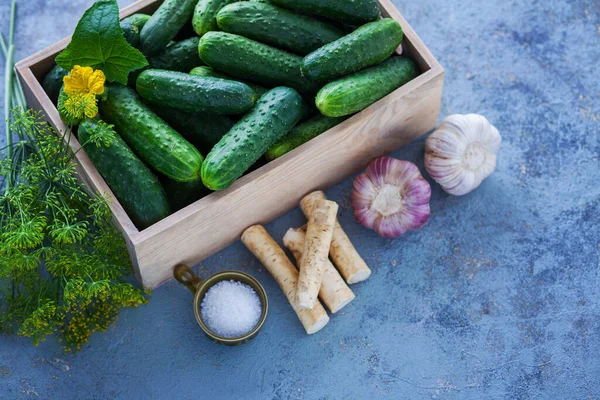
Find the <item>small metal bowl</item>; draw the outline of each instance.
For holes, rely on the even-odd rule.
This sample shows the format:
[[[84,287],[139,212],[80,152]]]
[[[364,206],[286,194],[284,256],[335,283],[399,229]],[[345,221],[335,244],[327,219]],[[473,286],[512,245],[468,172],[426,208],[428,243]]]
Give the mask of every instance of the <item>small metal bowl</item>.
[[[213,341],[217,343],[229,346],[237,346],[248,342],[256,336],[261,328],[266,318],[268,311],[268,299],[265,291],[261,284],[253,277],[245,273],[238,271],[223,271],[215,274],[204,280],[199,277],[186,265],[181,264],[175,267],[173,274],[175,279],[187,287],[194,295],[193,304],[194,312],[197,322],[205,334]],[[203,297],[210,288],[219,282],[225,280],[234,280],[248,285],[253,288],[260,300],[262,309],[261,316],[256,326],[250,331],[244,335],[238,337],[230,338],[223,337],[214,333],[206,326],[201,317],[201,306]]]

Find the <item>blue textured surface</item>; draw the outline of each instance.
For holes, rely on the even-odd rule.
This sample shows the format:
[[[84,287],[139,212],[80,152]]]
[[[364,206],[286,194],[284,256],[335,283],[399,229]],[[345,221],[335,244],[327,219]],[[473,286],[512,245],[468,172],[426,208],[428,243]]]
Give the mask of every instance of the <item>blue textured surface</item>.
[[[96,334],[79,354],[65,356],[52,339],[35,348],[24,338],[0,337],[0,398],[81,399],[131,398],[274,399],[530,399],[600,399],[600,217],[600,140],[600,3],[596,0],[511,1],[466,0],[459,3],[435,0],[396,4],[447,70],[442,115],[473,112],[484,114],[498,127],[504,138],[497,172],[476,191],[461,198],[450,197],[433,184],[432,217],[424,229],[395,240],[385,240],[359,226],[352,218],[349,199],[352,180],[346,180],[327,192],[329,197],[340,203],[340,221],[374,272],[369,281],[353,286],[358,298],[316,335],[306,336],[279,288],[239,242],[202,263],[202,274],[235,267],[255,275],[265,286],[270,298],[271,311],[261,334],[251,344],[229,349],[209,342],[198,329],[191,308],[191,293],[173,281],[156,290],[148,306],[124,311],[117,324],[103,334]],[[69,34],[89,0],[20,0],[17,60]],[[299,210],[294,210],[266,227],[279,240],[288,227],[305,223]],[[397,157],[423,164],[423,139],[393,154]],[[7,0],[0,0],[0,27],[7,27]]]

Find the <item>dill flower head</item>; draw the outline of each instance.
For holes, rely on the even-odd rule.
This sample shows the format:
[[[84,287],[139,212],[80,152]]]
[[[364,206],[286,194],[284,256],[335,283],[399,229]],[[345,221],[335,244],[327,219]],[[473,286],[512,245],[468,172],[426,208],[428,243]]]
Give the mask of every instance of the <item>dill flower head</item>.
[[[97,101],[94,93],[75,92],[75,93],[68,94],[63,106],[63,111],[69,116],[79,119],[85,116],[89,118],[94,118],[98,112]]]
[[[27,249],[36,247],[42,244],[44,237],[44,230],[47,224],[47,219],[43,216],[36,216],[32,217],[22,213],[20,220],[16,218],[11,220],[7,230],[1,236],[2,240],[7,244],[17,249]]]
[[[50,227],[50,235],[54,241],[55,241],[59,244],[69,245],[82,240],[88,233],[88,221],[68,221],[56,219]]]
[[[85,147],[89,143],[91,143],[97,147],[110,147],[116,135],[112,125],[110,125],[101,120],[93,121],[85,121],[81,124],[80,131],[83,129],[88,133],[89,140],[81,144]]]

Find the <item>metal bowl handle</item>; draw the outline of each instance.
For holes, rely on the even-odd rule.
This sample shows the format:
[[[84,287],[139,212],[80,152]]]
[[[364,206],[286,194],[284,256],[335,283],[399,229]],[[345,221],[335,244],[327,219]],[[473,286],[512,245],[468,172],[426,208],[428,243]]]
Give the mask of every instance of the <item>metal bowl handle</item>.
[[[181,283],[187,287],[191,292],[195,294],[197,290],[204,281],[194,273],[188,266],[183,264],[180,264],[175,267],[173,274],[174,278]]]

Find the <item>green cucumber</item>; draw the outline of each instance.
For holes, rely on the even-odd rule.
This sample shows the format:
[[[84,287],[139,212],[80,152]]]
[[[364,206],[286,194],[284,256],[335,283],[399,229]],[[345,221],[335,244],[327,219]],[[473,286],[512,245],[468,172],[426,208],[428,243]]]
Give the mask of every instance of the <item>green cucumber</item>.
[[[190,72],[191,75],[211,77],[232,80],[244,83],[251,87],[256,93],[256,98],[260,98],[262,95],[268,91],[265,87],[245,81],[238,80],[220,72],[219,72],[208,66],[202,66],[192,69]]]
[[[172,179],[179,181],[190,181],[196,179],[199,175],[203,158],[197,149],[166,123],[155,114],[143,103],[138,95],[129,87],[118,84],[108,84],[106,88],[107,94],[100,98],[99,110],[104,119],[115,126],[117,132],[142,160],[157,171]]]
[[[147,101],[155,105],[171,107],[190,112],[208,112],[222,115],[243,113],[249,110],[255,102],[255,93],[252,88],[245,84],[239,82],[217,78],[196,76],[180,72],[150,69],[141,73],[137,80],[136,85],[137,92]]]
[[[246,2],[248,1],[230,4],[221,9],[217,15],[217,22],[220,29],[227,32],[239,35],[289,51],[302,55],[305,55],[341,37],[345,34],[335,26],[314,18],[289,11],[269,4]]]
[[[131,46],[135,47],[139,47],[140,41],[140,33],[143,27],[151,17],[146,14],[137,13],[130,16],[122,20],[120,24],[124,34],[125,39]]]
[[[142,52],[148,56],[156,54],[162,51],[192,17],[197,0],[165,0],[147,22],[142,29],[140,35],[140,40]]]
[[[340,39],[326,45],[306,56],[302,64],[302,73],[310,79],[318,81],[326,81],[349,74],[379,63],[391,56],[402,41],[403,33],[401,26],[393,19],[387,18],[376,22],[368,23]]]
[[[301,57],[243,37],[238,35],[222,32],[209,32],[200,39],[199,50],[200,57],[205,63],[219,71],[224,72],[238,79],[248,79],[269,87],[278,85],[291,87],[302,93],[316,93],[320,85],[305,78],[302,74],[300,68],[302,61]]]
[[[224,79],[232,79],[232,78],[225,74],[219,72],[208,66],[200,66],[192,69],[189,73],[189,74],[199,76],[212,77]]]
[[[168,216],[170,212],[166,195],[158,179],[150,170],[133,152],[122,139],[115,132],[111,145],[95,144],[91,140],[94,134],[110,126],[97,119],[87,119],[78,126],[78,137],[91,161],[106,181],[112,192],[133,222],[138,228],[143,229]]]
[[[179,182],[165,178],[162,183],[167,195],[167,200],[172,211],[175,212],[186,207],[208,194],[209,190],[204,187],[200,178],[195,179],[194,181],[186,182]]]
[[[191,113],[168,107],[152,107],[156,114],[182,135],[187,140],[191,143],[204,154],[208,153],[214,146],[231,128],[234,124],[233,120],[226,116],[198,113]]]
[[[281,138],[269,148],[265,155],[267,160],[271,161],[291,151],[321,134],[342,122],[346,118],[332,118],[321,115],[318,115],[296,126],[287,134]]]
[[[188,39],[168,45],[162,52],[154,56],[148,57],[149,68],[186,72],[193,68],[203,64],[198,55],[198,49],[199,37],[193,37]]]
[[[63,78],[70,73],[56,64],[44,78],[42,84],[43,89],[54,104],[57,104],[60,92],[63,85]]]
[[[195,37],[184,40],[180,42],[170,42],[166,48],[158,54],[147,58],[149,65],[143,68],[130,72],[127,85],[135,89],[137,79],[142,72],[148,69],[160,69],[177,71],[182,72],[186,72],[190,69],[203,64],[198,54],[198,44],[199,38]]]
[[[291,130],[301,117],[302,99],[298,93],[293,89],[285,87],[278,87],[269,91],[261,97],[251,111],[240,120],[233,127],[217,144],[207,156],[201,171],[202,180],[205,186],[212,190],[221,190],[228,187],[254,164],[267,150],[277,140]]]
[[[240,0],[199,0],[195,7],[192,20],[192,24],[196,33],[200,36],[202,36],[208,32],[218,30],[216,16],[221,8],[229,4],[239,1]]]
[[[269,0],[269,2],[281,7],[289,9],[296,12],[311,14],[335,20],[341,22],[356,25],[362,25],[369,22],[377,20],[381,15],[378,0]]]
[[[352,114],[362,110],[418,76],[419,72],[417,65],[410,59],[398,56],[389,59],[378,65],[358,72],[325,85],[316,96],[316,106],[323,115],[331,117],[337,117]]]

